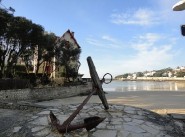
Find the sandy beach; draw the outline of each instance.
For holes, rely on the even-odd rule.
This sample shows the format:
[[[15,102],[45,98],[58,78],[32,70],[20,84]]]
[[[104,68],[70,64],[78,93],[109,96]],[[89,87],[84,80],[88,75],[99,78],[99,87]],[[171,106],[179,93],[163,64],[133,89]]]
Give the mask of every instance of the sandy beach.
[[[174,113],[185,114],[185,91],[132,91],[130,92],[108,92],[108,94],[106,94],[106,98],[107,98],[109,104],[119,104],[133,106],[150,110],[156,112],[160,114]],[[86,96],[76,96],[78,97],[73,97],[62,99],[58,99],[47,101],[37,103],[37,104],[49,106],[58,106],[63,105],[80,103],[84,100]],[[89,101],[88,103],[96,103],[100,102],[99,96],[93,95]]]

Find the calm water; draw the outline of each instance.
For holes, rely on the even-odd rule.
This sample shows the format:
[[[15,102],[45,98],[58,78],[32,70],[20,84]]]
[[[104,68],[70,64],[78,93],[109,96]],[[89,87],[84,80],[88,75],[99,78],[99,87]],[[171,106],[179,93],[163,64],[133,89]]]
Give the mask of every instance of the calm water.
[[[185,91],[185,81],[183,82],[170,82],[166,81],[168,82],[163,81],[165,82],[149,81],[115,81],[117,80],[113,81],[109,84],[103,84],[103,87],[104,91],[115,91],[119,92],[132,91]]]

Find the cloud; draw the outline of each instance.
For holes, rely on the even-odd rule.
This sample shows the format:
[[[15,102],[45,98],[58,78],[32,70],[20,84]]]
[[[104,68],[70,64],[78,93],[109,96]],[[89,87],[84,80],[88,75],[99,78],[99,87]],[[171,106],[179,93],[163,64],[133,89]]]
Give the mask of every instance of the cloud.
[[[92,38],[87,38],[86,41],[87,43],[93,46],[106,48],[106,45],[100,41],[96,39]]]
[[[143,41],[146,41],[150,43],[156,43],[154,42],[158,41],[163,38],[163,36],[155,33],[147,33],[144,35],[140,35],[138,38]]]
[[[117,43],[117,40],[107,35],[102,36],[102,39],[105,40],[115,43]]]
[[[150,25],[159,23],[159,19],[156,14],[152,11],[148,9],[139,9],[133,12],[119,13],[115,13],[111,14],[111,22],[115,24],[132,25]]]
[[[151,48],[153,49],[148,50],[144,49],[146,50],[139,50],[139,51],[133,58],[128,60],[125,64],[130,65],[128,66],[133,66],[134,68],[137,67],[137,69],[143,70],[144,69],[154,69],[154,68],[162,66],[170,60],[173,56],[172,52],[171,54],[170,52],[172,48],[171,45],[165,45],[159,48],[155,47]]]
[[[134,41],[132,44],[133,49],[136,50],[136,54],[131,58],[124,63],[130,66],[136,67],[141,70],[146,69],[152,69],[164,66],[173,58],[174,54],[173,50],[172,49],[174,43],[171,44],[170,41],[169,42],[170,44],[164,44],[166,45],[160,44],[164,39],[167,40],[171,38],[164,37],[164,36],[160,34],[150,33],[146,33],[146,34],[138,36],[137,35],[138,42]],[[125,67],[124,65],[123,67]]]
[[[87,43],[93,46],[105,48],[117,49],[122,48],[124,47],[124,43],[123,42],[112,37],[108,35],[105,35],[99,38],[87,38],[86,41]]]
[[[163,34],[153,33],[146,33],[144,34],[135,36],[129,41],[128,42],[130,46],[125,46],[124,49],[119,49],[112,51],[109,52],[112,54],[104,54],[104,57],[102,58],[99,56],[94,56],[94,62],[97,69],[97,71],[100,77],[101,77],[107,72],[111,73],[114,76],[126,73],[131,73],[140,71],[151,70],[159,69],[167,67],[170,67],[171,62],[173,59],[175,55],[176,57],[177,50],[175,50],[173,45],[177,44],[175,43],[176,39],[170,36],[167,36]],[[96,44],[100,42],[101,41],[102,43],[97,45],[101,45],[104,42],[109,42],[113,43],[116,42],[120,43],[120,40],[119,40],[107,35],[103,35],[99,40],[94,40]],[[84,74],[88,77],[89,76],[89,72],[88,72]],[[85,68],[82,69],[85,72]],[[89,69],[87,68],[86,68],[87,71]],[[98,55],[98,53],[95,54]],[[165,40],[165,45],[164,43]]]
[[[163,35],[161,35],[154,33],[145,33],[147,34],[137,36],[135,37],[132,43],[132,47],[136,50],[143,51],[141,50],[146,50],[153,46],[154,46],[154,44],[165,38]]]

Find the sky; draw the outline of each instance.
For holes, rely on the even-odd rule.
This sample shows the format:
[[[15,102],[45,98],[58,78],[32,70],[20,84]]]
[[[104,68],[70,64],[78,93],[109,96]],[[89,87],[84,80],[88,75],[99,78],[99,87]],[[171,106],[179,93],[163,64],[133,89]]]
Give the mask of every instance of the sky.
[[[86,60],[87,56],[91,56],[96,68],[99,77],[102,77],[106,73],[111,73],[114,77],[121,74],[127,73],[131,73],[148,70],[149,71],[161,69],[169,67],[174,68],[178,66],[185,66],[185,39],[181,34],[180,26],[185,24],[185,11],[173,11],[172,6],[180,0],[99,0],[25,0],[1,0],[1,3],[8,8],[10,6],[15,9],[14,16],[23,16],[37,24],[42,25],[46,31],[55,33],[57,36],[61,36],[69,29],[75,32],[75,37],[82,50],[80,57],[81,66],[80,67],[79,73],[84,74],[84,77],[90,77],[88,65]]]

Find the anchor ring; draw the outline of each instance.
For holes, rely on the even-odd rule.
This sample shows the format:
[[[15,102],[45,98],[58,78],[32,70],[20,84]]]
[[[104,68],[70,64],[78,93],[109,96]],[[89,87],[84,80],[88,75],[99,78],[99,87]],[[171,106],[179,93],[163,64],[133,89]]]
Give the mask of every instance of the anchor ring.
[[[101,81],[106,84],[107,84],[111,83],[113,79],[112,75],[110,73],[106,73],[106,74],[105,73]],[[110,75],[111,77],[110,81],[106,82],[105,81],[105,76],[108,75]]]

